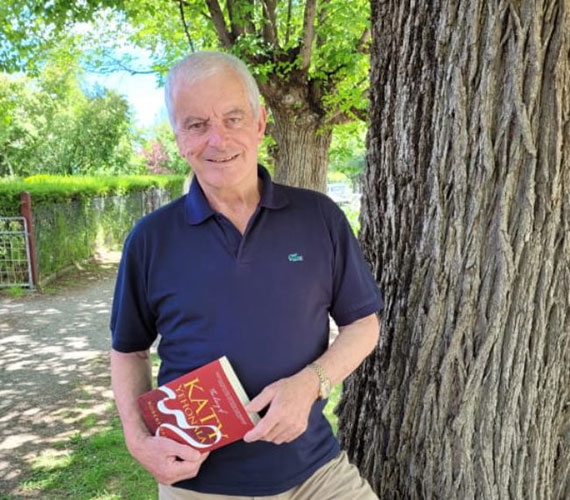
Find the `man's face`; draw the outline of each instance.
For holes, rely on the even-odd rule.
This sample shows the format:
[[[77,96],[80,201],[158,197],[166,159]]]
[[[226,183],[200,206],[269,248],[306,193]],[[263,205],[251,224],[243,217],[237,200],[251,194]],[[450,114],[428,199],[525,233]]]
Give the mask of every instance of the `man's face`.
[[[225,71],[197,81],[189,85],[182,82],[175,82],[172,93],[175,134],[179,152],[187,161],[194,171],[203,188],[228,189],[244,186],[257,180],[257,149],[265,131],[266,115],[264,109],[260,109],[259,116],[255,120],[243,83],[232,71]]]

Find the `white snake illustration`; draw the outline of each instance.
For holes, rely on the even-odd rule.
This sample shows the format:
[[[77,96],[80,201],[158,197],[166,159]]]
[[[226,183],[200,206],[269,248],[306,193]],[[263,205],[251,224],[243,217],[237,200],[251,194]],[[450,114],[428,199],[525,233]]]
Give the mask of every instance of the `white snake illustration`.
[[[174,416],[178,427],[171,424],[165,423],[161,424],[156,430],[155,435],[159,437],[161,428],[166,428],[177,435],[190,445],[196,448],[208,448],[218,443],[222,438],[222,434],[219,428],[214,425],[191,425],[188,423],[184,413],[178,409],[171,409],[165,406],[164,402],[172,399],[176,399],[176,395],[174,391],[165,386],[157,388],[162,391],[168,396],[157,403],[158,410],[165,414],[169,414]],[[205,444],[198,441],[181,429],[210,429],[216,434],[216,438],[213,443]]]

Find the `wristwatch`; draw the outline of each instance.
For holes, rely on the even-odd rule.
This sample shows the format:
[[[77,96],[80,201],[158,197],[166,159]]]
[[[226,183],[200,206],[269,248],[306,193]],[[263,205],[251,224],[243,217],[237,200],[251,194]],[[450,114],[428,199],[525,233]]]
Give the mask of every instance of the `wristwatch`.
[[[327,399],[330,394],[331,390],[331,382],[322,366],[315,362],[313,362],[306,366],[315,371],[319,379],[319,393],[318,397],[322,400]]]

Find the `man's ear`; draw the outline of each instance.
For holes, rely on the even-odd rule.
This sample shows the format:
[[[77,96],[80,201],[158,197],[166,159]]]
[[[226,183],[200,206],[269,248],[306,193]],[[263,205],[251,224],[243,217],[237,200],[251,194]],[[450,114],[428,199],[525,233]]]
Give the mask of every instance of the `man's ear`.
[[[265,133],[267,118],[267,113],[265,107],[261,106],[260,107],[259,112],[257,120],[257,136],[260,142],[263,138]]]

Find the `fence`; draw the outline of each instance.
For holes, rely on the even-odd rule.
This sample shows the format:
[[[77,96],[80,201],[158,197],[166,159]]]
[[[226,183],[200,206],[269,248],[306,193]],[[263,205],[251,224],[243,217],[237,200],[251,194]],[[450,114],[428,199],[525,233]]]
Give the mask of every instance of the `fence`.
[[[69,200],[56,203],[42,204],[32,208],[28,197],[22,196],[22,207],[27,204],[27,217],[0,217],[0,271],[0,287],[24,286],[29,287],[46,282],[60,271],[75,263],[90,258],[98,247],[119,247],[134,224],[139,218],[171,200],[171,193],[167,190],[152,188],[145,191],[132,192],[126,195]]]
[[[20,286],[33,288],[32,269],[30,255],[30,246],[27,222],[24,217],[0,217],[0,287],[5,287]]]

